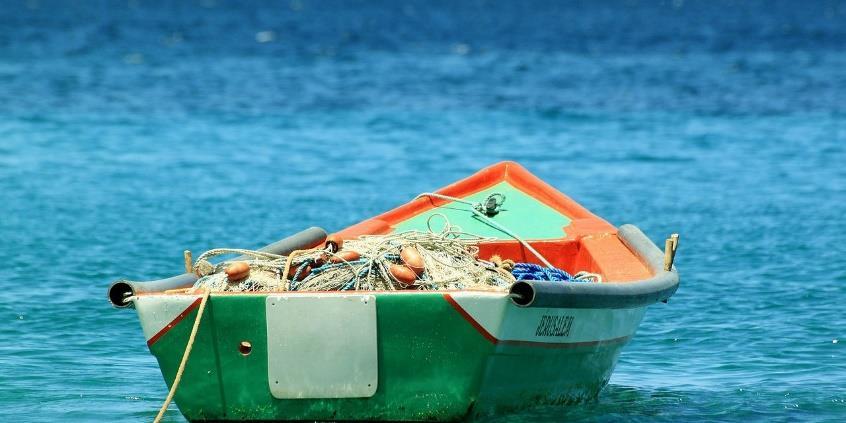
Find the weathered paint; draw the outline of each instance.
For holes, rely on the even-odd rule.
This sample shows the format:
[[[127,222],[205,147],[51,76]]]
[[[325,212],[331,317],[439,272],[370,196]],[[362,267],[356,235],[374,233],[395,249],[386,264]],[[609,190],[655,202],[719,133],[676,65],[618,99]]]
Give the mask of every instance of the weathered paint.
[[[377,293],[378,367],[378,388],[371,398],[313,399],[276,399],[269,391],[265,306],[267,295],[212,295],[197,336],[197,341],[174,401],[188,420],[219,420],[456,420],[470,414],[482,414],[531,404],[569,402],[596,395],[607,381],[621,347],[634,332],[632,325],[623,325],[633,331],[620,336],[620,323],[632,316],[612,317],[616,313],[635,313],[642,317],[642,311],[607,311],[607,315],[588,316],[581,310],[546,310],[549,315],[577,315],[567,336],[538,336],[537,332],[544,310],[517,308],[502,294],[457,292],[447,295],[435,292]],[[195,308],[150,346],[160,365],[169,386],[172,382],[196,313]],[[166,295],[151,295],[140,298],[148,305],[139,309],[141,320],[146,321],[149,313],[157,313],[152,303],[165,301]],[[242,341],[250,342],[253,351],[245,357],[237,349]],[[499,317],[487,311],[488,306],[503,313]],[[303,315],[301,319],[322,319],[320,315]],[[195,296],[183,295],[190,307]],[[501,324],[506,316],[515,323]],[[296,339],[291,342],[310,342],[306,339]],[[483,324],[489,326],[484,331],[477,328]]]
[[[269,388],[274,398],[289,399],[318,398],[360,398],[374,395],[378,387],[377,315],[375,298],[372,294],[351,292],[343,295],[318,293],[299,295],[268,295],[266,302],[267,339]],[[320,316],[320,318],[301,318],[304,316]]]

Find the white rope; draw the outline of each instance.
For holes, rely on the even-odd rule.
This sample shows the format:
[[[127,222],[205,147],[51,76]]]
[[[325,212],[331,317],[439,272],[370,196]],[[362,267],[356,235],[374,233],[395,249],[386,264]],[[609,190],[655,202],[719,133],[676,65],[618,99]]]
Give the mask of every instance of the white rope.
[[[432,197],[466,204],[471,206],[470,211],[481,218],[487,223],[497,229],[505,233],[521,243],[522,245],[534,255],[546,266],[550,268],[554,267],[546,258],[537,251],[526,241],[512,231],[487,216],[476,208],[477,204],[466,200],[437,193],[426,192],[419,195],[414,199],[425,197]]]
[[[593,273],[586,271],[582,271],[573,275],[573,279],[578,280],[588,281],[592,282],[599,283],[603,282],[603,279],[601,275],[597,273]]]

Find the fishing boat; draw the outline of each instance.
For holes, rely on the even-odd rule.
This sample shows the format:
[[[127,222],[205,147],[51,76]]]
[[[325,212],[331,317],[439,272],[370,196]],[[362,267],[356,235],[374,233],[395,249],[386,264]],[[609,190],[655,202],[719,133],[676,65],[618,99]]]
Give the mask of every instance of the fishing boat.
[[[469,177],[330,235],[315,227],[260,249],[232,260],[223,268],[204,260],[186,260],[186,274],[151,282],[116,281],[107,292],[113,306],[136,309],[149,350],[156,358],[176,405],[188,421],[351,420],[452,421],[550,404],[566,404],[595,398],[608,382],[623,347],[632,339],[649,305],[669,300],[680,283],[673,263],[678,237],[667,238],[663,252],[634,225],[612,226],[515,163],[503,161]],[[326,261],[347,251],[343,245],[392,245],[406,233],[423,253],[425,238],[461,244],[457,249],[474,257],[478,271],[437,286],[422,261],[417,269],[403,247],[400,254],[380,253],[381,269],[374,258],[349,257]],[[261,261],[280,264],[275,285],[246,289],[244,273],[257,272]],[[308,282],[330,267],[351,269],[341,284],[309,290]],[[243,289],[212,289],[198,282],[215,279]],[[477,285],[479,274],[491,276],[491,284]],[[370,270],[374,275],[363,277],[358,269]],[[442,267],[453,272],[456,267],[448,263]]]

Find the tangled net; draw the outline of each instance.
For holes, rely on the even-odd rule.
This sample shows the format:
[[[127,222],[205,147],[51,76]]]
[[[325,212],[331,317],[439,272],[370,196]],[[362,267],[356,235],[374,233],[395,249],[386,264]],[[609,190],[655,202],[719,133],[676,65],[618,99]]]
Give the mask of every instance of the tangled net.
[[[326,265],[314,270],[304,281],[292,283],[290,289],[308,291],[343,290],[382,290],[411,289],[428,290],[459,289],[506,289],[514,280],[509,273],[497,272],[495,264],[477,259],[479,250],[477,244],[482,238],[471,238],[466,234],[451,232],[438,233],[411,231],[391,235],[379,236],[363,236],[356,240],[351,240],[344,244],[344,248],[358,252],[362,257],[357,261]],[[400,251],[409,246],[415,248],[424,260],[425,270],[413,284],[406,284],[393,277],[390,272],[390,265],[400,263]]]
[[[203,276],[196,282],[195,287],[206,287],[213,292],[292,291],[399,290],[403,289],[430,290],[506,290],[515,280],[510,271],[509,262],[493,258],[489,261],[478,259],[478,243],[489,239],[463,232],[447,223],[441,232],[411,231],[387,235],[367,235],[343,243],[343,250],[335,253],[321,249],[302,251],[287,257],[257,251],[226,249],[211,250],[198,257],[194,271]],[[403,263],[399,254],[407,247],[414,247],[423,259],[425,269],[413,283],[402,282],[391,274],[391,266]],[[242,254],[249,257],[249,277],[241,281],[231,282],[224,271],[233,262],[228,260],[213,266],[207,259],[224,254]],[[355,251],[359,257],[351,261],[344,260],[342,254],[346,251]],[[285,270],[288,264],[287,276]]]
[[[281,283],[281,277],[286,261],[286,256],[251,250],[219,248],[207,251],[198,257],[193,267],[194,273],[202,276],[194,283],[194,288],[206,287],[212,292],[241,292],[277,290]],[[208,260],[214,257],[232,254],[240,254],[249,258],[246,262],[250,268],[250,276],[243,280],[234,282],[229,280],[224,270],[234,262],[243,260],[234,260],[224,261],[214,265]]]

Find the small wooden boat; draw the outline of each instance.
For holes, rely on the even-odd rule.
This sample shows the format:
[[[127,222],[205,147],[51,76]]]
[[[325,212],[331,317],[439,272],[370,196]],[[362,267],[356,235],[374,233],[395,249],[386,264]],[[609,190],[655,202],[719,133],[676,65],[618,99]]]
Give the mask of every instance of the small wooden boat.
[[[632,338],[650,304],[667,300],[678,289],[678,276],[671,263],[676,243],[670,240],[664,253],[633,225],[612,226],[512,162],[498,163],[452,185],[335,233],[333,239],[348,240],[373,235],[432,230],[433,220],[439,219],[484,238],[478,245],[478,258],[486,260],[495,255],[513,261],[553,267],[574,274],[587,271],[595,279],[561,281],[547,280],[517,280],[504,289],[288,291],[204,293],[192,288],[199,277],[191,273],[153,282],[118,281],[110,287],[109,298],[115,306],[136,308],[150,352],[157,358],[168,387],[181,377],[174,400],[187,420],[345,420],[450,421],[544,404],[563,404],[594,398],[607,383],[623,346]],[[301,249],[324,246],[325,232],[314,228],[262,249],[284,256]],[[183,371],[178,370],[188,343],[194,345]]]

